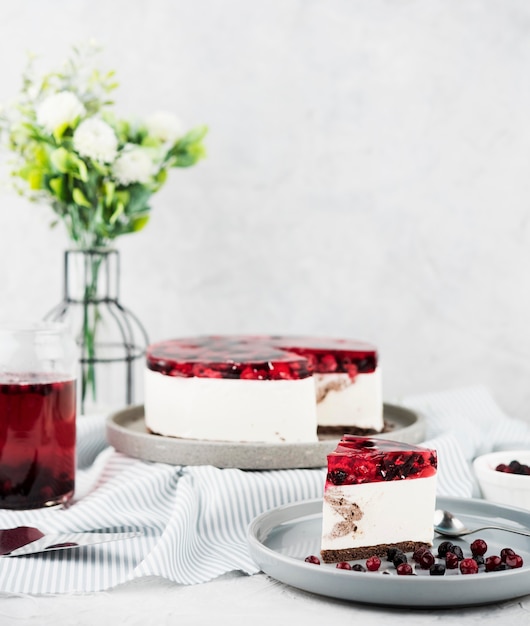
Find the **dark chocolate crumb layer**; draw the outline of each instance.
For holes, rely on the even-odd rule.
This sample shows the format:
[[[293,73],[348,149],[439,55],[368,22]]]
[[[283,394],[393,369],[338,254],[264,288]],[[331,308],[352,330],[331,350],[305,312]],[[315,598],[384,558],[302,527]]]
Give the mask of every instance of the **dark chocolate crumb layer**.
[[[371,556],[386,556],[388,548],[396,548],[404,552],[412,552],[421,547],[431,547],[431,544],[420,542],[406,541],[397,543],[385,544],[381,544],[348,549],[336,550],[321,550],[321,556],[323,561],[329,563],[365,559]]]

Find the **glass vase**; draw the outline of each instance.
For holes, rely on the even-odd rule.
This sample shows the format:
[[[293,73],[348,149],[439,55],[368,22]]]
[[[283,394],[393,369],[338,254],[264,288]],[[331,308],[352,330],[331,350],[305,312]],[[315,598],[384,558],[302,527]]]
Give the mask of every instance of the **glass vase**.
[[[64,289],[63,300],[47,314],[46,319],[68,323],[77,344],[79,359],[78,392],[80,414],[108,413],[141,401],[141,385],[144,355],[148,342],[147,333],[135,315],[119,302],[120,258],[117,249],[106,249],[66,250],[64,258]]]

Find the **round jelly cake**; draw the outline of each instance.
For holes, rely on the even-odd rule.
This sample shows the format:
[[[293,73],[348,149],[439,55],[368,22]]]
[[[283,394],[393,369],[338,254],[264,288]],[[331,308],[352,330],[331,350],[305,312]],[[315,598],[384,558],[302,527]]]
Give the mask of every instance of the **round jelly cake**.
[[[147,428],[153,433],[181,438],[220,441],[269,442],[317,442],[318,429],[339,429],[345,432],[354,428],[373,434],[383,431],[383,412],[381,385],[377,351],[369,344],[350,340],[303,337],[234,336],[204,336],[168,340],[150,345],[147,350],[145,377],[145,419]]]

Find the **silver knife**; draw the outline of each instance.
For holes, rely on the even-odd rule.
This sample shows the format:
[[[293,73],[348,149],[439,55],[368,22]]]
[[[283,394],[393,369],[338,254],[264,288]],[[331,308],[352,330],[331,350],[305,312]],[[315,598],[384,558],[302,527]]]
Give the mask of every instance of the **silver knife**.
[[[67,533],[59,533],[45,534],[35,527],[19,527],[0,530],[0,557],[13,557],[65,549],[70,549],[142,536],[141,532],[132,531],[128,532],[103,533],[97,532]]]

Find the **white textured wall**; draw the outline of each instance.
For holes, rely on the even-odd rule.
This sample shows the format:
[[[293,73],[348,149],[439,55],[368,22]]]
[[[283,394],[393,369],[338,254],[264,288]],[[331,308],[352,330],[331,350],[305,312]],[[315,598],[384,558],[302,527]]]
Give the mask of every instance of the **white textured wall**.
[[[154,198],[152,220],[144,232],[119,240],[123,270],[122,301],[142,318],[153,340],[198,333],[260,332],[325,334],[366,339],[378,344],[384,366],[386,398],[484,382],[507,411],[530,420],[530,5],[526,0],[222,0],[76,0],[2,0],[0,7],[0,101],[15,95],[28,48],[43,55],[43,68],[65,58],[69,45],[95,36],[105,47],[104,62],[117,70],[121,86],[116,95],[119,113],[142,115],[164,107],[178,113],[187,125],[209,124],[208,159],[192,170],[173,171],[168,185]],[[62,251],[68,243],[62,230],[49,231],[50,209],[27,204],[4,188],[0,192],[0,303],[2,315],[44,314],[61,296]]]

